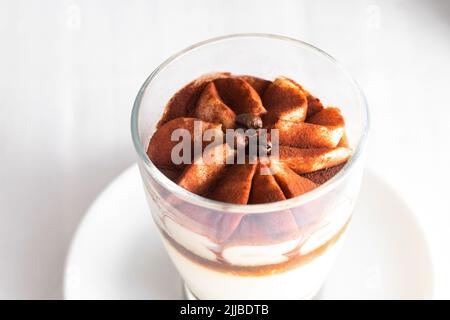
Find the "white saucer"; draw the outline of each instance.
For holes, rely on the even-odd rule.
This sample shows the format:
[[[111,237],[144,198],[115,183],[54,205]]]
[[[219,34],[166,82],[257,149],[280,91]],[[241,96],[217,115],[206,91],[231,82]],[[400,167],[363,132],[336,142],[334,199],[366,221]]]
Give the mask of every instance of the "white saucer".
[[[66,299],[182,299],[182,286],[180,278],[171,263],[165,251],[147,205],[137,166],[133,166],[116,178],[97,198],[82,221],[73,240],[67,260],[64,281],[64,293]],[[409,208],[393,189],[388,186],[379,178],[369,172],[365,176],[350,232],[343,250],[324,287],[317,298],[322,299],[416,299],[431,298],[433,285],[430,255],[422,232]]]

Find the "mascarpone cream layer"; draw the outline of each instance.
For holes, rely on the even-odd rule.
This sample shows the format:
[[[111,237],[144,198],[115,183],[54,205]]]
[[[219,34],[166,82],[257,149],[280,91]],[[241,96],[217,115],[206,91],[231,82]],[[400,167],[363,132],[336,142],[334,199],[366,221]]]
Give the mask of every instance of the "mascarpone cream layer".
[[[171,258],[187,285],[195,296],[200,299],[278,299],[310,299],[317,293],[326,277],[344,241],[344,237],[341,237],[338,241],[322,254],[318,256],[310,262],[278,273],[252,276],[235,274],[217,271],[195,262],[184,256],[165,239],[163,241]]]

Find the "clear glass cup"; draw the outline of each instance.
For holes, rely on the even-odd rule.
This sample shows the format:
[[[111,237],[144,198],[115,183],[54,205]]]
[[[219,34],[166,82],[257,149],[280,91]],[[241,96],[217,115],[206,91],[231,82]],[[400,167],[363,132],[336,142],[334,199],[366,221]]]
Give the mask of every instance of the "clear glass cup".
[[[363,170],[363,149],[367,137],[369,121],[367,105],[363,94],[357,84],[338,62],[325,52],[305,42],[281,36],[265,34],[239,34],[216,38],[196,44],[172,56],[155,69],[140,89],[134,104],[131,123],[133,141],[139,157],[138,162],[152,215],[161,233],[164,244],[172,260],[184,281],[190,296],[201,299],[311,299],[320,289],[345,238],[359,189]],[[335,176],[319,187],[303,195],[280,202],[252,205],[236,205],[214,201],[191,193],[180,187],[163,175],[148,158],[146,149],[167,102],[174,93],[187,83],[204,74],[223,70],[237,74],[245,74],[271,79],[281,75],[294,79],[325,103],[340,107],[346,121],[346,134],[354,155]]]

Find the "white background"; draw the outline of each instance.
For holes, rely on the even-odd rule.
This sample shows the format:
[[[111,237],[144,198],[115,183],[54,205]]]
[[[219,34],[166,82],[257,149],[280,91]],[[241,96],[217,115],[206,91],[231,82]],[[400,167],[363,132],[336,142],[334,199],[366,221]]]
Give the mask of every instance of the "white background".
[[[60,298],[63,266],[66,252],[77,225],[90,203],[112,178],[136,160],[128,129],[132,102],[141,84],[153,69],[169,55],[195,42],[223,34],[243,32],[262,32],[283,34],[307,41],[332,54],[352,72],[366,93],[372,113],[372,126],[367,165],[381,175],[405,197],[425,230],[433,255],[436,279],[435,298],[450,298],[450,185],[450,98],[450,1],[382,1],[376,0],[342,1],[212,1],[82,0],[3,1],[0,7],[0,298]]]

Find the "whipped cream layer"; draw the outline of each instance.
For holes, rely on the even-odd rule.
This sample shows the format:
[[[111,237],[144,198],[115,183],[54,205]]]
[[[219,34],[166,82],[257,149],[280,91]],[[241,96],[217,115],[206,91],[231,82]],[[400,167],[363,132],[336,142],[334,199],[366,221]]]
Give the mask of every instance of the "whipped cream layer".
[[[324,105],[308,91],[293,80],[282,76],[269,80],[247,75],[241,76],[228,73],[214,73],[195,79],[176,92],[168,102],[161,119],[147,146],[147,155],[162,173],[181,187],[190,192],[219,202],[237,204],[257,204],[281,201],[299,196],[316,188],[331,176],[329,171],[336,173],[352,154],[352,149],[348,145],[345,133],[345,118],[338,107]],[[317,184],[307,174],[315,173],[321,178]],[[269,175],[265,174],[269,168],[273,172]],[[207,159],[215,159],[213,164]],[[210,143],[213,136],[214,144]],[[244,159],[256,160],[251,162]]]

